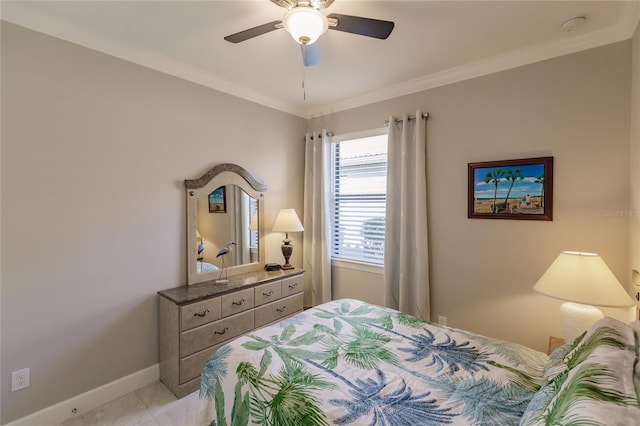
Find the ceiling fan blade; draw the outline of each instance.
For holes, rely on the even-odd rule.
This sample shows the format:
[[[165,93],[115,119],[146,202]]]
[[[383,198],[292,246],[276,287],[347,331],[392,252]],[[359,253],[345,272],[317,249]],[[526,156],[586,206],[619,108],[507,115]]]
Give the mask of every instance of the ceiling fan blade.
[[[305,45],[301,45],[301,49],[304,65],[307,67],[315,65],[319,63],[321,59],[321,53],[319,45],[320,43],[316,42],[311,44]]]
[[[394,22],[368,18],[359,17],[350,15],[335,14],[331,14],[327,17],[337,19],[337,25],[334,27],[329,25],[329,29],[331,29],[380,39],[385,39],[389,37],[394,27]]]
[[[316,0],[315,3],[315,7],[318,8],[327,8],[335,1],[333,0]]]
[[[258,26],[224,37],[225,40],[234,43],[238,43],[261,35],[273,31],[282,27],[277,24],[281,24],[282,21],[278,20],[279,21],[274,21]]]
[[[308,0],[303,3],[308,3],[308,6],[312,7],[316,9],[327,8],[335,1],[333,0]],[[291,9],[298,6],[304,2],[299,2],[295,0],[271,0],[271,2],[279,6],[287,9]]]
[[[291,9],[295,4],[295,2],[291,0],[271,0],[271,2],[279,6],[287,9]]]

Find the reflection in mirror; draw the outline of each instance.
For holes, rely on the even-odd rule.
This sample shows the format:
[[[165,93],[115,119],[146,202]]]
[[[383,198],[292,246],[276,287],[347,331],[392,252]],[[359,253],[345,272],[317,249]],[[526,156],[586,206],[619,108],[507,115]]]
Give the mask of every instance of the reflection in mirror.
[[[227,267],[251,263],[259,261],[257,218],[258,212],[258,200],[250,196],[241,188],[235,185],[220,186],[210,193],[207,198],[201,197],[197,199],[196,239],[198,264],[197,273],[210,272],[222,268],[222,260]],[[218,257],[219,252],[230,242],[234,243],[231,247],[231,252],[224,256]]]
[[[184,180],[187,191],[187,254],[188,284],[219,279],[226,266],[225,275],[230,275],[262,269],[264,261],[264,198],[262,192],[266,191],[266,186],[258,182],[244,169],[234,164],[221,164],[211,169],[198,179]]]

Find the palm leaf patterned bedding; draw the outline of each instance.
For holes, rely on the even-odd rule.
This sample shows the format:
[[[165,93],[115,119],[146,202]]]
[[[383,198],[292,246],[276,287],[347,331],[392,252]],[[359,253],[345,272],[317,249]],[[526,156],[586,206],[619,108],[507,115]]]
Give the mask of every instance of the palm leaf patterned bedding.
[[[215,426],[281,425],[517,425],[534,395],[543,383],[547,355],[520,345],[488,338],[460,330],[436,325],[396,311],[354,300],[345,299],[327,303],[242,337],[223,347],[211,357],[203,371],[200,396],[203,402],[198,417],[199,423]]]

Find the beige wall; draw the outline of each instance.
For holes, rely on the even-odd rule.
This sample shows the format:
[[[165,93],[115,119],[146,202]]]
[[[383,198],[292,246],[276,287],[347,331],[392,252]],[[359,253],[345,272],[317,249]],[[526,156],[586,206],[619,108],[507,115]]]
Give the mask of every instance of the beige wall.
[[[164,74],[3,22],[1,30],[2,70],[2,247],[1,272],[2,294],[2,423],[7,422],[158,363],[157,291],[186,283],[186,230],[183,179],[196,178],[213,165],[224,162],[240,163],[270,187],[265,200],[267,229],[271,227],[280,208],[293,207],[302,212],[303,140],[306,120],[235,98]],[[10,393],[10,371],[31,367],[31,387],[15,393]],[[280,234],[267,235],[267,261],[281,262]],[[291,263],[301,264],[301,250],[297,250]],[[301,236],[294,235],[294,245],[301,247]]]
[[[559,301],[533,293],[532,286],[561,251],[569,249],[600,253],[619,279],[628,286],[630,273],[628,255],[629,163],[630,42],[623,42],[482,77],[315,119],[309,124],[312,129],[326,128],[338,134],[380,127],[390,114],[398,116],[421,109],[431,114],[427,125],[432,321],[439,315],[447,316],[449,325],[521,343],[545,351],[549,335],[561,335],[558,316]],[[554,156],[554,221],[548,222],[467,219],[467,162],[531,157]],[[340,277],[334,284],[335,294],[348,294],[350,287],[361,288],[369,277],[359,278],[350,272],[345,280]],[[627,318],[628,311],[614,313]]]
[[[632,40],[631,105],[631,128],[630,159],[630,229],[630,268],[640,271],[640,23]],[[637,286],[632,286],[632,293],[635,294],[640,291],[640,282]]]
[[[380,305],[384,305],[383,283],[384,279],[384,269],[380,267],[372,267],[365,265],[360,265],[352,262],[334,261],[331,269],[332,289],[332,296],[333,300],[346,298],[357,299],[370,303]]]

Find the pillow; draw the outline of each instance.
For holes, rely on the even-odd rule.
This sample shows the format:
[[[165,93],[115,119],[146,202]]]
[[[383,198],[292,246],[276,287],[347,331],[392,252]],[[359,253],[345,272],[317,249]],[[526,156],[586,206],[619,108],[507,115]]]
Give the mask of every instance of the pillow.
[[[632,327],[614,319],[606,317],[600,320],[575,341],[562,346],[552,353],[545,369],[543,385],[532,399],[521,419],[520,425],[574,424],[603,425],[628,425],[640,418],[638,395],[634,381],[637,356],[636,349],[637,344],[635,335]]]
[[[635,336],[633,330],[628,325],[624,323],[609,317],[605,317],[598,321],[588,330],[576,338],[573,342],[569,342],[559,347],[550,355],[548,364],[545,369],[543,381],[550,381],[569,368],[569,369],[578,364],[595,349],[602,350],[604,346],[627,347],[632,350],[635,348]]]
[[[636,339],[636,361],[635,368],[634,381],[636,389],[636,392],[638,396],[638,403],[640,406],[640,321],[634,321],[630,323],[630,324],[635,333]]]

